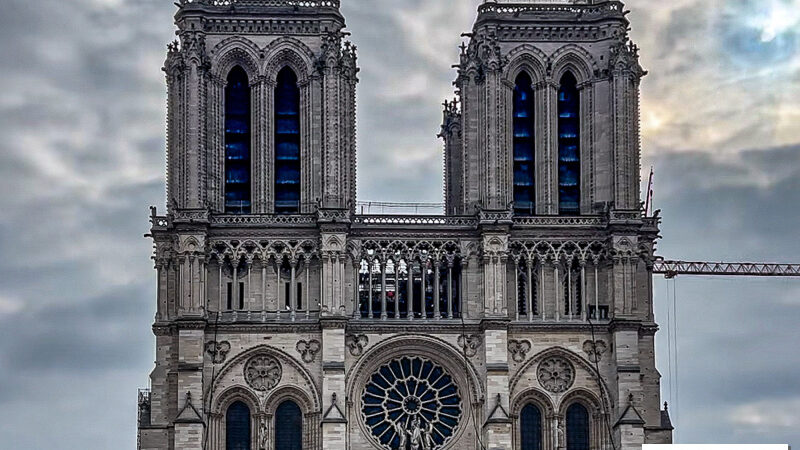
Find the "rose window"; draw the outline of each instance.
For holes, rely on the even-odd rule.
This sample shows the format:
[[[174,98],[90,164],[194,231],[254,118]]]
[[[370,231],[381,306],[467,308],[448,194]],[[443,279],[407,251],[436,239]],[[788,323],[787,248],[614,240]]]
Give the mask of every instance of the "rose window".
[[[545,359],[541,362],[538,368],[537,374],[539,382],[544,388],[553,393],[560,393],[564,392],[570,388],[574,381],[574,370],[571,364],[565,359],[558,356]]]
[[[268,391],[277,385],[281,378],[282,374],[282,368],[279,362],[274,357],[267,355],[259,355],[250,359],[246,364],[244,368],[244,373],[245,381],[254,389],[258,391]]]
[[[422,357],[403,357],[392,361],[382,366],[368,378],[362,397],[362,418],[374,437],[385,449],[404,450],[413,448],[436,449],[442,448],[453,436],[458,426],[462,413],[461,400],[458,387],[453,379],[443,368]]]

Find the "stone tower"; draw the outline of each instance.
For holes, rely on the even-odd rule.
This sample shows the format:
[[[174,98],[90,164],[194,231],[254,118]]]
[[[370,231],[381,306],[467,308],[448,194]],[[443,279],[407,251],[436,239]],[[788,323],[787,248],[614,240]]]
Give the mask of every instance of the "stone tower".
[[[355,213],[355,89],[357,81],[356,48],[347,42],[338,0],[182,0],[175,15],[179,40],[170,45],[165,66],[168,88],[168,214],[151,216],[157,278],[156,361],[150,388],[139,393],[139,448],[202,450],[377,449],[432,449],[613,450],[671,441],[670,417],[660,408],[659,375],[655,368],[651,272],[659,218],[644,216],[639,200],[638,92],[642,71],[621,2],[593,0],[522,2],[485,1],[461,51],[454,102],[446,102],[441,136],[445,142],[445,216],[364,215]]]

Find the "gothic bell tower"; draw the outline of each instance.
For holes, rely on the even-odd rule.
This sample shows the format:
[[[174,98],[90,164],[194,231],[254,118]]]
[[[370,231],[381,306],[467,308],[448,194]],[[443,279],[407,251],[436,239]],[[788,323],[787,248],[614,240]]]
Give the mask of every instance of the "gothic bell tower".
[[[638,85],[644,73],[627,32],[629,24],[621,1],[610,0],[487,1],[481,4],[457,66],[456,101],[446,103],[442,132],[445,142],[446,215],[361,215],[355,211],[355,92],[358,72],[355,47],[347,42],[338,0],[180,0],[175,18],[178,40],[169,45],[165,68],[168,89],[167,160],[167,215],[150,214],[156,276],[155,363],[148,388],[139,393],[139,450],[453,450],[505,449],[528,450],[634,450],[646,443],[670,443],[672,428],[659,396],[659,374],[655,367],[652,277],[659,218],[646,216],[639,204]]]
[[[305,214],[315,212],[317,208],[346,209],[352,206],[355,196],[355,90],[357,79],[355,47],[343,40],[345,22],[335,1],[294,2],[183,0],[175,17],[178,40],[170,46],[165,68],[169,90],[168,135],[168,201],[171,212],[188,211],[233,214]]]
[[[456,81],[456,101],[446,103],[442,133],[446,143],[446,201],[448,214],[472,214],[478,208],[485,210],[513,210],[514,216],[559,215],[590,215],[604,212],[608,209],[635,210],[639,208],[639,168],[640,150],[638,109],[639,81],[645,73],[638,63],[638,50],[628,39],[628,23],[622,2],[602,0],[523,1],[487,0],[479,9],[479,17],[462,48]],[[541,4],[554,5],[548,9]]]

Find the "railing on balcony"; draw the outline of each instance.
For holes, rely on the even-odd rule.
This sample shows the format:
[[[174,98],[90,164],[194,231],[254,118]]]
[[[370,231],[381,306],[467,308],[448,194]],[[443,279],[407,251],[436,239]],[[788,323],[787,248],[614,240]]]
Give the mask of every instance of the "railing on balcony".
[[[517,321],[572,321],[605,320],[609,318],[609,305],[600,304],[600,269],[607,255],[606,245],[601,241],[532,241],[520,240],[510,242],[510,263],[513,276],[510,280],[515,301],[515,317]],[[554,298],[554,302],[547,303],[541,299]],[[633,274],[633,266],[626,269]]]
[[[273,322],[300,321],[314,321],[318,319],[320,315],[320,311],[318,307],[313,309],[300,309],[292,310],[289,306],[284,310],[262,310],[258,311],[244,310],[239,310],[223,311],[219,313],[211,313],[209,319],[212,323],[219,324],[242,323],[250,323],[255,324]]]
[[[287,7],[306,8],[320,8],[324,7],[333,8],[339,8],[340,4],[340,0],[180,0],[180,5],[195,4],[199,4],[215,6],[230,6],[234,5],[249,6]]]
[[[355,268],[358,284],[354,300],[354,315],[363,319],[399,320],[454,319],[461,317],[462,280],[461,261],[458,246],[453,242],[433,242],[371,241],[363,244],[360,262]]]

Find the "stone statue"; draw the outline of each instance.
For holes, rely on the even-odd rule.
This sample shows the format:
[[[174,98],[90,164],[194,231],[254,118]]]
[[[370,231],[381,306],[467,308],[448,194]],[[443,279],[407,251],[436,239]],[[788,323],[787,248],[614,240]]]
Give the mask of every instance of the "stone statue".
[[[412,423],[410,430],[408,430],[410,445],[411,450],[424,450],[424,431],[421,426],[419,416],[415,416]]]
[[[407,440],[407,434],[408,432],[402,422],[394,423],[394,427],[399,439],[399,445],[398,450],[406,450]]]
[[[260,422],[259,433],[259,450],[268,450],[268,435],[267,422],[266,418],[262,418]]]
[[[426,427],[424,447],[425,450],[433,450],[435,445],[434,437],[434,426],[432,422],[429,422]]]

